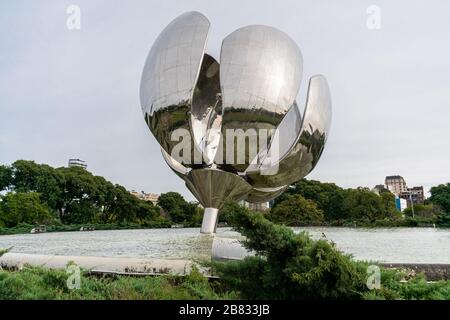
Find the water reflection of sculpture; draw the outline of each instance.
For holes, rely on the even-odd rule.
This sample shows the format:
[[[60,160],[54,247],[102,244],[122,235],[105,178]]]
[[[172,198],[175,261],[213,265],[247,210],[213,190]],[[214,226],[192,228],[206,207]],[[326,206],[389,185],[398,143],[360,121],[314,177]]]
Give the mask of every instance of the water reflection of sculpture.
[[[185,181],[187,187],[205,208],[201,232],[214,233],[217,224],[218,212],[226,199],[245,200],[252,202],[265,202],[279,195],[291,184],[306,176],[316,165],[328,136],[331,119],[331,102],[327,82],[323,76],[317,75],[310,79],[307,100],[303,120],[295,100],[300,87],[302,68],[302,57],[298,46],[283,32],[267,26],[248,26],[237,30],[226,37],[222,44],[220,63],[204,52],[210,24],[206,17],[197,12],[188,12],[173,20],[160,34],[149,53],[142,76],[140,92],[141,105],[147,125],[161,146],[163,157],[172,170]],[[267,147],[258,150],[258,157],[253,160],[249,153],[249,139],[245,141],[245,164],[240,164],[226,159],[227,146],[225,133],[227,129],[254,129],[260,139],[260,129],[272,130],[267,139]],[[192,145],[188,158],[192,161],[183,161],[173,152],[180,140],[171,137],[179,129],[185,129],[185,138],[191,139]],[[193,161],[201,155],[200,163]]]

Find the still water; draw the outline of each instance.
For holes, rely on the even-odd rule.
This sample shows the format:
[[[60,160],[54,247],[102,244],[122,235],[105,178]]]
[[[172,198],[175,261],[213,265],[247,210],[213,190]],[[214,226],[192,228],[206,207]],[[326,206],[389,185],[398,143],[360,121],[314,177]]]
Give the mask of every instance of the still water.
[[[14,235],[0,236],[0,248],[14,247],[11,252],[39,254],[74,255],[117,257],[190,259],[209,258],[213,239],[209,236],[200,235],[197,228],[181,229],[114,230],[108,231],[73,232]],[[306,230],[316,239],[323,237],[336,243],[337,248],[346,253],[352,254],[356,259],[396,263],[450,263],[450,230],[446,230],[430,228],[403,228],[379,229],[316,227],[295,228],[296,231]],[[240,236],[227,228],[219,228],[216,236],[236,238]]]

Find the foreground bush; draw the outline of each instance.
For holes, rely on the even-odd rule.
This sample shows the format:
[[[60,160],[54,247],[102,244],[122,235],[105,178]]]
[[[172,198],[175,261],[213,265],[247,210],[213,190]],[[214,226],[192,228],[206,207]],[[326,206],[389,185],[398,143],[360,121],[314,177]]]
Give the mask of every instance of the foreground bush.
[[[231,299],[236,296],[232,293],[217,293],[208,280],[195,269],[189,276],[183,277],[165,276],[145,277],[139,278],[123,276],[111,278],[102,278],[81,276],[80,289],[69,289],[67,285],[68,276],[64,270],[52,270],[26,267],[20,271],[0,271],[0,300],[66,300],[71,299],[118,300],[157,300],[200,299]]]
[[[342,254],[326,240],[313,240],[305,233],[296,234],[289,228],[277,225],[267,220],[260,214],[250,212],[245,209],[239,209],[230,220],[235,229],[247,238],[243,243],[246,248],[253,251],[256,255],[240,261],[221,263],[215,264],[223,285],[229,289],[239,292],[241,298],[248,299],[450,299],[450,281],[443,281],[428,283],[421,274],[406,281],[407,277],[403,272],[381,268],[381,288],[369,290],[367,283],[367,269],[369,263],[353,261],[349,255]]]
[[[246,237],[244,244],[246,248],[254,251],[257,255],[253,257],[248,257],[242,261],[219,264],[215,265],[224,284],[240,292],[243,298],[250,299],[359,299],[366,290],[365,279],[359,265],[351,261],[350,257],[339,252],[324,240],[314,241],[305,233],[295,234],[291,229],[271,223],[261,215],[243,210],[239,210],[233,218],[232,223],[236,230]]]
[[[382,269],[381,278],[381,288],[378,290],[371,290],[364,293],[363,297],[367,300],[418,300],[450,300],[450,281],[445,281],[427,282],[424,276],[420,274],[409,278],[404,272],[391,269]]]

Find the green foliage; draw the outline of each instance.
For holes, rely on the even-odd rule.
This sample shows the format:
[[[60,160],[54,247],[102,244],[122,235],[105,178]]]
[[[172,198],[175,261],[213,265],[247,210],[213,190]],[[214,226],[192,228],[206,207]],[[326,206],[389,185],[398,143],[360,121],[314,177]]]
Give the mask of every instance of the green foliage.
[[[322,210],[318,209],[314,202],[306,199],[300,195],[289,195],[271,211],[267,216],[268,219],[273,222],[283,224],[290,226],[313,225],[322,224],[324,217]]]
[[[230,222],[246,237],[245,246],[257,254],[240,261],[213,264],[221,276],[220,280],[208,281],[195,267],[186,277],[166,276],[137,278],[122,276],[103,278],[81,275],[81,289],[70,290],[66,283],[68,275],[62,270],[50,270],[25,266],[21,271],[12,271],[0,270],[0,299],[97,299],[234,299],[238,298],[251,299],[434,299],[450,300],[450,281],[441,281],[429,283],[421,276],[408,276],[402,271],[381,268],[381,289],[369,290],[366,285],[366,271],[369,263],[355,262],[335,249],[333,245],[323,240],[314,241],[305,233],[295,234],[291,229],[271,223],[259,214],[251,213],[245,207],[230,218]],[[0,250],[0,255],[6,250]]]
[[[9,228],[4,227],[0,227],[0,235],[22,234],[26,233],[30,233],[31,229],[32,229],[36,226],[32,224],[23,223],[19,223],[17,226]]]
[[[433,203],[439,205],[446,213],[450,213],[450,183],[433,186],[430,190],[431,194],[430,198],[428,200]]]
[[[415,204],[414,207],[414,216],[417,218],[421,218],[434,219],[443,214],[443,213],[442,209],[438,206],[432,203],[430,204]],[[407,216],[412,216],[412,208],[410,207],[406,209],[402,212]]]
[[[235,201],[231,200],[226,200],[222,208],[220,210],[219,218],[219,222],[223,222],[228,223],[233,215],[237,212],[245,209],[244,207]]]
[[[345,214],[342,208],[342,203],[344,196],[344,190],[333,183],[323,183],[318,181],[303,179],[293,185],[293,187],[288,189],[285,193],[275,200],[274,207],[275,207],[285,199],[288,195],[297,194],[301,195],[306,199],[314,201],[320,210],[322,210],[326,221],[329,221],[342,218]]]
[[[24,193],[20,192],[16,193],[9,193],[1,197],[0,208],[0,219],[5,227],[16,227],[19,223],[40,224],[50,220],[51,216],[46,206],[41,202],[39,194],[35,192]]]
[[[18,160],[10,166],[0,165],[0,191],[23,194],[28,193],[38,193],[40,203],[49,213],[46,219],[53,224],[58,220],[65,225],[96,224],[137,224],[144,226],[166,225],[170,223],[180,223],[186,226],[199,226],[202,219],[203,209],[196,204],[188,202],[177,192],[169,192],[161,195],[158,207],[133,196],[122,186],[113,184],[102,177],[96,176],[85,170],[77,167],[56,169],[44,164],[37,164],[32,161]],[[389,192],[382,192],[378,195],[365,188],[343,189],[332,183],[322,183],[318,181],[303,179],[290,188],[282,195],[275,200],[275,204],[268,216],[271,220],[288,225],[320,224],[362,226],[418,226],[435,224],[442,227],[449,226],[448,216],[450,184],[433,187],[429,204],[422,207],[417,205],[415,219],[411,218],[407,210],[405,219],[396,211],[393,195]],[[12,233],[22,230],[17,225],[40,223],[41,219],[32,219],[24,214],[17,216],[9,209],[5,212],[0,205],[0,233]],[[232,213],[243,209],[236,202],[228,201],[222,208],[219,217],[219,222],[228,222]],[[5,230],[6,226],[13,226],[14,230]],[[161,214],[161,208],[166,213],[164,218]],[[439,207],[447,211],[441,212]]]
[[[378,290],[371,290],[364,293],[364,299],[369,300],[439,300],[450,300],[450,281],[445,281],[427,282],[422,274],[406,279],[408,278],[403,271],[394,269],[381,269],[381,288]]]
[[[18,160],[11,167],[13,177],[12,182],[12,188],[18,192],[36,192],[40,194],[43,201],[51,208],[55,208],[62,194],[62,191],[60,187],[64,182],[64,177],[53,168],[47,165],[40,165],[32,161]]]
[[[189,293],[197,298],[202,299],[232,299],[237,297],[236,293],[232,291],[228,292],[221,289],[221,285],[218,283],[211,282],[202,274],[200,272],[195,265],[194,265],[191,271],[188,275],[184,277],[182,282],[181,287],[188,290]]]
[[[318,181],[302,179],[289,189],[285,193],[275,200],[273,211],[291,195],[299,195],[306,199],[314,202],[323,213],[325,222],[339,225],[344,223],[345,220],[358,221],[373,222],[377,220],[390,219],[396,220],[400,217],[395,207],[394,195],[389,192],[383,192],[379,195],[366,188],[348,189],[343,189],[332,183],[323,183]]]
[[[387,192],[381,192],[379,196],[380,196],[381,200],[380,206],[383,213],[384,218],[395,218],[400,216],[400,214],[397,209],[395,203],[395,196],[389,191],[385,191]]]
[[[349,189],[345,190],[345,195],[342,206],[344,211],[349,218],[373,221],[394,215],[392,208],[387,207],[386,200],[373,192],[366,188],[359,188],[355,189]],[[394,204],[394,200],[392,197],[392,201]]]
[[[441,227],[443,227],[450,228],[450,213],[444,213],[440,215],[439,215],[436,221],[436,224]]]
[[[81,227],[87,228],[91,228],[95,230],[124,230],[131,229],[154,228],[170,228],[171,224],[168,220],[164,219],[159,219],[154,221],[146,221],[143,223],[124,222],[114,223],[96,223],[76,224],[72,224],[68,225],[56,222],[49,225],[47,225],[46,232],[66,232],[79,231]],[[20,234],[29,233],[31,229],[35,227],[35,225],[23,223],[19,223],[16,227],[10,228],[0,228],[0,235]]]
[[[203,217],[204,212],[204,208],[200,206],[196,205],[195,206],[195,212],[193,216],[192,215],[188,223],[185,223],[185,226],[188,227],[197,227],[201,225]]]
[[[244,246],[256,253],[256,256],[246,258],[242,261],[227,263],[217,263],[216,267],[224,284],[235,290],[240,292],[243,298],[250,299],[338,299],[346,298],[357,299],[362,297],[362,293],[367,290],[362,273],[349,257],[340,253],[330,244],[324,240],[314,241],[305,233],[296,234],[289,228],[277,225],[265,219],[262,215],[254,213],[242,211],[233,216],[232,221],[234,228],[245,236]]]
[[[12,172],[11,168],[6,166],[0,165],[0,192],[10,187],[10,186],[12,182]]]
[[[177,192],[170,192],[166,193],[162,193],[159,198],[158,203],[170,217],[173,222],[179,223],[183,223],[190,222],[195,215],[196,217],[197,204],[188,202]]]
[[[12,248],[2,249],[0,247],[0,257],[5,254],[9,252]]]
[[[70,299],[81,300],[154,300],[227,299],[236,297],[231,293],[221,293],[216,291],[211,283],[195,269],[190,275],[185,277],[165,276],[136,278],[123,276],[108,278],[100,278],[88,276],[81,274],[81,289],[69,290],[66,282],[68,277],[64,270],[51,270],[39,268],[24,267],[21,271],[0,271],[0,299],[21,300],[66,300]]]
[[[400,270],[380,268],[381,274],[381,288],[369,290],[366,284],[368,263],[353,261],[350,256],[342,254],[331,244],[324,240],[313,240],[305,233],[295,234],[291,229],[271,223],[260,214],[252,213],[247,210],[242,210],[233,215],[230,220],[236,230],[247,237],[243,243],[247,249],[251,250],[256,254],[239,261],[216,263],[214,265],[220,275],[223,286],[239,293],[241,298],[248,299],[388,299],[450,299],[450,281],[426,282],[422,275],[416,276],[408,276]]]
[[[8,194],[38,194],[42,205],[64,224],[135,223],[145,226],[165,224],[165,219],[161,217],[159,207],[139,199],[132,195],[123,187],[119,185],[115,185],[101,177],[93,175],[88,171],[78,167],[64,168],[53,168],[47,165],[36,164],[32,161],[18,160],[10,167],[0,166],[0,187],[12,191]],[[19,223],[36,223],[30,217],[22,215],[16,215],[17,211],[7,211],[3,208],[0,212],[0,226],[15,226]]]

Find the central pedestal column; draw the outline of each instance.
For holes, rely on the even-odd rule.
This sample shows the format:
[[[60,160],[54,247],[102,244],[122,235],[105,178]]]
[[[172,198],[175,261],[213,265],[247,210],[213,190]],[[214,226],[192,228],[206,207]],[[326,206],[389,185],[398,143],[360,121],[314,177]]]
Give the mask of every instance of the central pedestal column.
[[[216,232],[218,220],[218,212],[219,210],[215,208],[205,208],[200,232],[204,234],[212,234]]]

